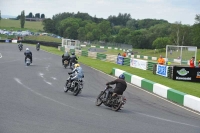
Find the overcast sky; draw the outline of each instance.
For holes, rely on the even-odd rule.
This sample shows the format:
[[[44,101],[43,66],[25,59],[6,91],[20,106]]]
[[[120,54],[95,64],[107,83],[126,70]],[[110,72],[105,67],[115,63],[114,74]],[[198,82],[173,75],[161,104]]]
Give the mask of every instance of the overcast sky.
[[[20,15],[22,10],[25,10],[25,15],[28,15],[31,11],[35,15],[36,13],[45,14],[46,18],[52,18],[52,16],[59,13],[68,12],[72,12],[77,13],[78,11],[82,12],[87,13],[92,16],[96,16],[98,18],[103,18],[107,19],[111,15],[116,15],[116,16],[120,13],[130,13],[132,18],[137,19],[143,19],[147,18],[156,19],[162,19],[166,20],[171,23],[173,23],[176,21],[180,21],[184,24],[188,24],[193,25],[194,23],[194,19],[196,14],[200,14],[200,0],[0,0],[0,5],[1,15],[8,15],[15,16]]]

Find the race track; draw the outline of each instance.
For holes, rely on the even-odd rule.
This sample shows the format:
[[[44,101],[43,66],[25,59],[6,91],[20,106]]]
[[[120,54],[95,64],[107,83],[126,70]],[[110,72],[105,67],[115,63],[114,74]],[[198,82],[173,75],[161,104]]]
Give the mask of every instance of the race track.
[[[64,69],[61,63],[61,57],[56,55],[51,54],[41,50],[40,51],[36,51],[35,47],[24,45],[24,49],[28,46],[33,53],[33,64],[27,67],[24,63],[24,58],[23,51],[20,52],[16,44],[0,43],[0,69],[0,133],[81,133],[160,133],[200,133],[200,116],[194,113],[179,107],[164,100],[154,96],[142,90],[129,85],[124,95],[126,96],[127,102],[122,110],[115,112],[109,108],[102,105],[99,107],[95,106],[95,100],[97,96],[105,87],[105,83],[114,79],[114,78],[84,65],[82,66],[85,73],[84,88],[81,94],[76,97],[69,92],[64,94],[63,87],[68,75],[69,69]]]

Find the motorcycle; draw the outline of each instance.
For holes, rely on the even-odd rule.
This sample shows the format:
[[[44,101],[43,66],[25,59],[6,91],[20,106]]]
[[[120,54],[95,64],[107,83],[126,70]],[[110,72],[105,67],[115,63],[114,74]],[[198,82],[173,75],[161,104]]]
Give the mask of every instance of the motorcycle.
[[[69,66],[69,61],[65,60],[64,61],[64,67],[66,70],[67,66]]]
[[[113,92],[113,88],[112,87],[108,85],[108,87],[107,85],[104,91],[101,91],[96,100],[96,106],[100,106],[102,103],[106,106],[111,107],[112,110],[116,111],[120,110],[125,103],[126,103],[126,99],[125,96],[121,95],[117,95],[116,93],[113,97],[111,93],[109,94],[107,100],[103,100],[106,98],[106,95],[108,91]]]
[[[18,47],[20,51],[23,50],[23,46],[20,46]]]
[[[35,49],[38,51],[41,49],[38,47]]]
[[[31,64],[30,59],[27,58],[26,61],[26,66],[29,66]]]
[[[76,96],[81,93],[81,92],[83,88],[83,79],[81,78],[77,80],[72,81],[70,86],[69,81],[69,79],[74,76],[73,75],[72,73],[69,78],[67,80],[64,87],[64,92],[68,92],[69,91],[73,92],[73,95]]]

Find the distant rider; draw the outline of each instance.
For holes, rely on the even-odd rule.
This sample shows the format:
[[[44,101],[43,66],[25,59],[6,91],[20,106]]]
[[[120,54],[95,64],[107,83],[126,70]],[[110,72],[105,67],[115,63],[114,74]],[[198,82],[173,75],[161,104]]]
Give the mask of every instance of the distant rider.
[[[26,48],[26,51],[24,52],[25,58],[25,62],[26,64],[26,59],[29,58],[32,64],[32,52],[28,49],[30,48]]]
[[[23,50],[23,44],[20,42],[18,45],[19,50],[21,47]]]
[[[82,68],[79,64],[75,64],[75,67],[73,71],[72,72],[68,72],[69,75],[74,74],[73,77],[70,77],[68,85],[71,86],[72,81],[77,80],[81,78],[84,78],[84,76]]]
[[[39,48],[40,50],[40,43],[37,43],[36,45],[36,49]]]
[[[111,85],[116,84],[115,89],[114,87],[114,91],[113,89],[108,89],[107,93],[106,94],[106,98],[103,100],[107,101],[109,95],[111,94],[115,95],[113,94],[123,95],[123,93],[126,89],[127,87],[127,83],[126,83],[124,74],[121,74],[118,79],[115,80],[110,82],[106,83],[106,85]]]
[[[62,56],[62,63],[64,66],[64,62],[66,59],[69,63],[70,61],[70,56],[68,52],[66,51]]]
[[[72,63],[76,64],[77,63],[78,63],[77,59],[78,60],[74,52],[72,52],[70,58],[70,68],[72,68]]]

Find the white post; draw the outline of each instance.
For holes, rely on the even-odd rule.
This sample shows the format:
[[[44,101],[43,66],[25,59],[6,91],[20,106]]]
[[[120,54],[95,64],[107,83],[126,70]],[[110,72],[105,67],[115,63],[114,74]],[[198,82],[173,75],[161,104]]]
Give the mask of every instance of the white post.
[[[166,47],[166,55],[165,60],[166,58],[165,64],[166,64],[168,60],[167,55],[169,54],[167,52],[168,48],[168,44]]]
[[[182,47],[181,45],[181,49],[180,62],[180,66],[182,63]]]

